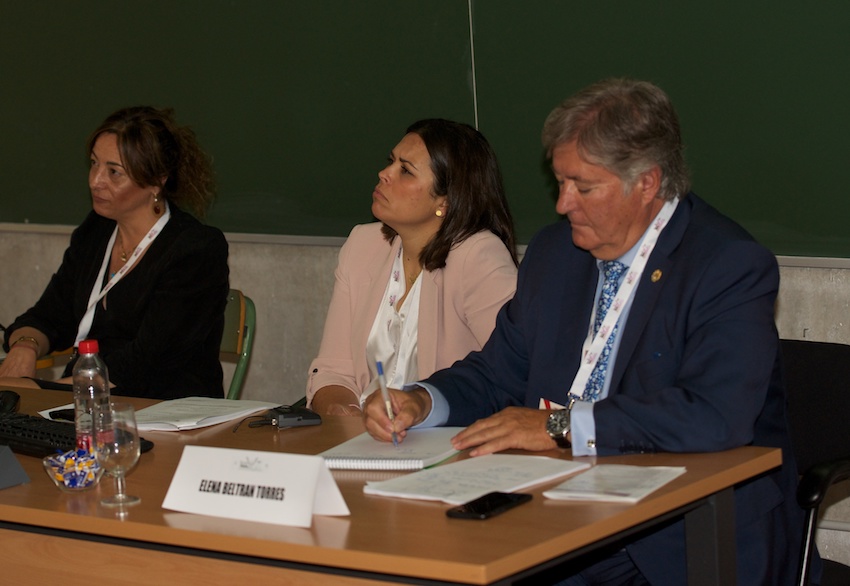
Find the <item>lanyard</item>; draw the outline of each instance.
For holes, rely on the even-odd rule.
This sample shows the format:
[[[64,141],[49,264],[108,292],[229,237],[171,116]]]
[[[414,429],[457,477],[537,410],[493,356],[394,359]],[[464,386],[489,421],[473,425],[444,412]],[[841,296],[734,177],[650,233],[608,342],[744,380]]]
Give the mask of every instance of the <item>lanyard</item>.
[[[570,398],[580,400],[583,395],[588,379],[596,365],[608,339],[613,333],[614,327],[623,311],[627,301],[639,282],[644,269],[662,231],[673,214],[679,202],[678,198],[666,202],[643,237],[636,256],[625,276],[621,285],[597,333],[594,335],[593,326],[597,309],[595,303],[591,318],[588,333],[582,348],[582,362],[569,391]]]
[[[138,259],[156,238],[170,218],[170,210],[166,201],[165,203],[165,211],[148,233],[142,240],[122,267],[112,276],[107,284],[103,289],[99,289],[108,268],[112,250],[117,236],[118,228],[117,224],[108,242],[99,274],[95,281],[90,295],[87,309],[79,324],[74,346],[87,337],[91,328],[97,304],[124,276],[134,265]]]

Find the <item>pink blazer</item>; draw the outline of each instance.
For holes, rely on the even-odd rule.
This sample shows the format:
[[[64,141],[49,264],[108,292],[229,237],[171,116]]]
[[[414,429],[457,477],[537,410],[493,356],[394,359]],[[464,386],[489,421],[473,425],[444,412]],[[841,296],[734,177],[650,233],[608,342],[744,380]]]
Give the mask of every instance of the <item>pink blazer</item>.
[[[444,269],[423,272],[420,296],[418,342],[419,378],[424,378],[464,357],[471,351],[480,350],[492,332],[499,309],[515,292],[517,271],[507,249],[499,238],[487,230],[468,238],[449,253]],[[394,258],[401,244],[399,237],[390,244],[383,238],[380,222],[355,226],[340,251],[334,286],[319,353],[310,366],[306,392],[309,405],[316,390],[329,385],[340,385],[353,391],[352,403],[357,403],[363,390],[370,382],[366,351],[367,339],[389,280]]]

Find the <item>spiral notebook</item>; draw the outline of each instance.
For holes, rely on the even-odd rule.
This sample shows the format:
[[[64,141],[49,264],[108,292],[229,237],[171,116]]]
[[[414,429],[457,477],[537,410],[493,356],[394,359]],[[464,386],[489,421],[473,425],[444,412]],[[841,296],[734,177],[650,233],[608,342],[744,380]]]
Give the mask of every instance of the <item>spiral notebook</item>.
[[[439,463],[458,453],[452,446],[450,439],[460,431],[461,427],[440,427],[408,430],[407,435],[397,448],[391,442],[380,442],[371,437],[368,433],[364,433],[320,454],[325,460],[328,468],[340,470],[394,470],[398,471],[419,470]]]

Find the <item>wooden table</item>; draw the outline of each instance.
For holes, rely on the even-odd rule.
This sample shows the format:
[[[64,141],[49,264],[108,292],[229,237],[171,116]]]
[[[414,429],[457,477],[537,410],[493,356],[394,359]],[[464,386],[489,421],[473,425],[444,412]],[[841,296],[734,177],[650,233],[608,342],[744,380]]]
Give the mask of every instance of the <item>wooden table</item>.
[[[271,427],[250,428],[243,424],[235,434],[232,423],[180,433],[148,432],[142,434],[156,445],[127,477],[128,492],[142,497],[142,503],[122,515],[99,505],[100,498],[113,492],[112,479],[104,479],[96,489],[76,496],[60,492],[48,479],[38,458],[17,456],[32,482],[0,491],[0,572],[7,583],[45,583],[59,579],[63,585],[96,582],[107,584],[257,584],[266,579],[287,584],[461,583],[466,584],[510,583],[569,560],[659,522],[684,516],[688,528],[690,584],[734,584],[734,507],[731,486],[781,465],[778,449],[746,447],[720,453],[636,455],[604,458],[605,463],[686,466],[688,472],[635,505],[574,503],[546,500],[540,493],[555,482],[533,488],[533,502],[484,522],[446,518],[446,504],[363,495],[363,480],[388,478],[394,473],[334,472],[334,476],[350,509],[350,517],[315,517],[309,529],[191,515],[160,508],[185,444],[195,444],[257,450],[315,454],[363,431],[359,418],[327,417],[320,426],[279,431]],[[70,402],[69,393],[20,389],[21,411],[31,413]],[[129,400],[140,408],[153,401]],[[554,451],[545,455],[568,458],[564,452]]]

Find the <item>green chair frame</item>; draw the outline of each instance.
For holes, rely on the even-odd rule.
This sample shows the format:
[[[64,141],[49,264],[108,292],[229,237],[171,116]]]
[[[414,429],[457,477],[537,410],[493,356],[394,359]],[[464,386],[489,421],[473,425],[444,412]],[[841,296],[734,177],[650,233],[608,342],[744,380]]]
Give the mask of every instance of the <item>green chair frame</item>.
[[[236,365],[226,398],[235,400],[240,398],[252,351],[254,331],[256,326],[256,310],[252,300],[237,289],[229,289],[225,311],[225,322],[220,349],[220,355],[231,360],[235,359]]]

